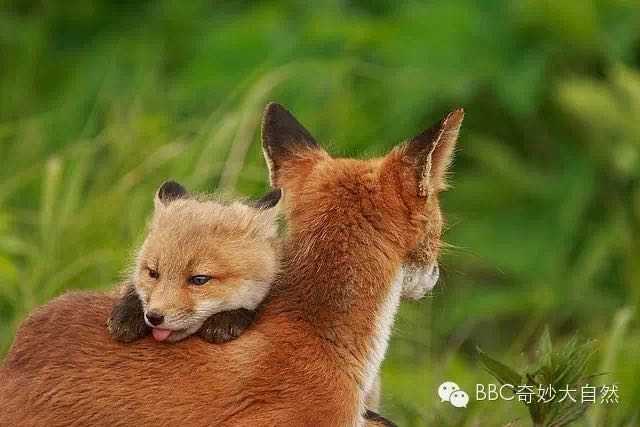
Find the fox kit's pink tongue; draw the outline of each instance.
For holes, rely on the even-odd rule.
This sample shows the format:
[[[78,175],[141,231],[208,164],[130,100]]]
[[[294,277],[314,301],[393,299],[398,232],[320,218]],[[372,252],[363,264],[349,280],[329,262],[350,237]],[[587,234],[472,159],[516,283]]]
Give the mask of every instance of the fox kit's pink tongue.
[[[152,330],[152,334],[155,340],[159,341],[163,341],[167,339],[170,335],[172,331],[170,330],[154,328]]]

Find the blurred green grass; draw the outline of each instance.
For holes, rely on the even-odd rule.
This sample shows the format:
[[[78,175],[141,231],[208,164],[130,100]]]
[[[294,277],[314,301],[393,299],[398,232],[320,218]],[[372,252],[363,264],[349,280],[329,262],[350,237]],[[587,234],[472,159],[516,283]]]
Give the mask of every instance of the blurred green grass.
[[[499,426],[514,420],[528,426],[526,410],[513,402],[472,402],[465,411],[440,403],[435,390],[443,380],[454,380],[465,389],[493,381],[472,356],[476,344],[502,359],[523,365],[546,323],[558,341],[577,333],[600,342],[595,368],[609,373],[601,381],[620,384],[621,403],[592,409],[582,426],[634,426],[640,424],[640,331],[637,312],[640,292],[640,5],[632,0],[551,0],[414,2],[356,1],[301,2],[117,1],[32,1],[0,0],[0,355],[9,347],[16,326],[32,308],[69,289],[106,289],[117,281],[142,233],[155,187],[170,176],[197,190],[254,195],[266,190],[266,172],[257,141],[260,112],[269,99],[285,103],[334,154],[365,157],[382,154],[394,144],[422,130],[449,109],[461,105],[467,110],[451,191],[444,196],[449,248],[442,261],[444,276],[433,297],[402,307],[383,372],[384,413],[403,426]]]

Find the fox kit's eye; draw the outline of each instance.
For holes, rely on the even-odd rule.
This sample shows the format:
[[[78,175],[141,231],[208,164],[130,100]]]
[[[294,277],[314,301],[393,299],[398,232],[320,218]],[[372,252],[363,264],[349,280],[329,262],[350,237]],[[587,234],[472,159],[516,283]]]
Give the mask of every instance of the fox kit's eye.
[[[211,276],[201,275],[190,276],[189,282],[194,285],[200,286],[205,284],[211,280],[212,278]]]
[[[147,268],[148,274],[150,278],[154,279],[158,279],[159,277],[159,272],[156,270],[149,268]]]

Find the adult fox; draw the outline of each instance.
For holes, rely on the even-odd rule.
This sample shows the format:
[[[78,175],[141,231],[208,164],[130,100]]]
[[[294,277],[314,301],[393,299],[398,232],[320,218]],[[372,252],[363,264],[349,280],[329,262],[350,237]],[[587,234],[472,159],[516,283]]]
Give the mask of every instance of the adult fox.
[[[378,160],[333,159],[282,106],[270,103],[265,112],[262,131],[263,144],[273,186],[284,189],[284,208],[288,223],[282,274],[273,286],[257,322],[236,340],[216,347],[196,338],[170,345],[160,345],[147,338],[126,347],[110,339],[104,325],[114,299],[104,294],[77,293],[64,296],[35,312],[20,329],[0,375],[0,425],[45,426],[89,425],[93,426],[162,425],[209,426],[352,426],[375,425],[381,421],[365,419],[364,401],[382,362],[401,293],[400,264],[421,244],[423,253],[435,260],[439,250],[442,221],[438,201],[463,116],[462,109],[450,113],[441,122]]]

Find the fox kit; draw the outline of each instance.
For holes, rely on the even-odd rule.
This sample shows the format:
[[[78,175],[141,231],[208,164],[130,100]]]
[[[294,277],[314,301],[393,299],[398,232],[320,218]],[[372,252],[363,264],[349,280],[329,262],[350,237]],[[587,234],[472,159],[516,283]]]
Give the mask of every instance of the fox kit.
[[[179,330],[172,329],[171,318],[161,307],[145,307],[141,295],[149,297],[160,278],[158,261],[150,263],[146,261],[149,256],[144,250],[155,247],[154,241],[165,238],[170,229],[164,229],[158,217],[163,216],[168,223],[185,221],[185,213],[197,212],[205,202],[189,197],[186,189],[176,182],[168,181],[163,184],[156,193],[156,210],[154,224],[138,256],[130,278],[124,284],[121,297],[114,306],[107,322],[109,332],[117,341],[130,342],[152,334],[155,340],[175,342],[195,333],[207,342],[222,343],[238,337],[255,319],[255,309],[265,296],[277,271],[267,267],[261,280],[254,280],[252,288],[248,288],[245,282],[234,282],[245,286],[226,285],[231,288],[225,300],[219,299],[220,287],[215,285],[210,292],[196,294],[196,299],[220,300],[219,305],[203,323],[201,313],[197,316],[189,314],[183,319]],[[404,266],[403,285],[403,297],[410,299],[419,299],[437,283],[438,266],[427,263],[423,248],[419,248]],[[270,243],[261,249],[266,251],[259,256],[265,257],[267,263],[279,258],[275,229],[275,215],[265,215],[265,210],[274,208],[281,196],[280,190],[274,190],[250,206],[235,205],[235,209],[240,208],[245,215],[267,218],[256,224],[268,228],[256,236],[267,237]],[[171,282],[169,286],[174,287],[179,291],[194,286],[203,286],[215,279],[207,275],[188,275],[184,273],[187,283]],[[214,204],[206,214],[224,221],[225,216],[220,214],[229,206]],[[194,297],[185,300],[190,306],[181,306],[181,302],[173,301],[174,310],[184,313],[193,312]],[[174,260],[180,256],[181,247],[169,245],[163,249],[168,259]],[[246,240],[246,247],[251,247],[255,238],[240,227],[236,237]],[[372,390],[369,409],[378,409],[379,392]],[[169,204],[178,199],[183,203],[179,209],[169,209]],[[214,230],[202,230],[202,234],[219,234],[221,230],[215,230],[216,223],[212,223]],[[171,295],[164,293],[161,298],[178,297],[178,292]],[[229,224],[239,221],[238,217],[229,218]]]
[[[213,201],[194,198],[178,183],[170,181],[163,184],[156,193],[155,209],[148,234],[136,258],[130,277],[125,283],[121,299],[117,301],[107,322],[109,331],[116,340],[130,342],[151,333],[156,340],[174,342],[196,333],[206,341],[221,343],[235,338],[254,321],[256,308],[266,295],[278,271],[280,258],[275,207],[280,198],[280,190],[275,190],[250,206],[235,202],[227,205]]]

